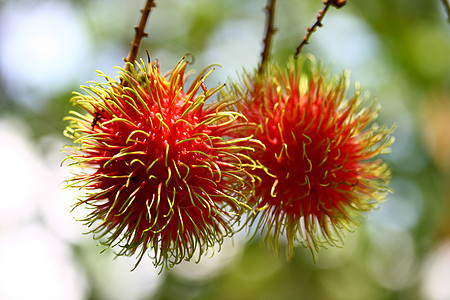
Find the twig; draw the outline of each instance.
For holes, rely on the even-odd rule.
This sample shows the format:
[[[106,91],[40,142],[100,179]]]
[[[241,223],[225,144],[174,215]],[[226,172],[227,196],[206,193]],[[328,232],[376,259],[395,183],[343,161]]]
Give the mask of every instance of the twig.
[[[448,19],[447,19],[450,24],[450,1],[448,0],[441,0],[445,8],[447,13]]]
[[[305,36],[300,44],[296,49],[296,51],[293,58],[297,58],[300,53],[302,48],[306,45],[309,44],[309,39],[314,31],[315,31],[317,27],[321,27],[323,26],[322,21],[324,17],[330,6],[335,6],[333,7],[339,8],[345,5],[346,4],[346,0],[324,0],[323,2],[325,6],[322,10],[320,10],[317,16],[316,21],[312,26],[313,27],[308,27]]]
[[[276,31],[274,27],[274,20],[276,0],[269,0],[267,1],[266,12],[266,23],[265,36],[263,42],[264,46],[263,50],[261,54],[261,59],[258,71],[260,73],[262,72],[265,64],[270,54],[270,49],[272,41],[272,38]]]
[[[134,63],[137,58],[141,42],[143,37],[147,37],[149,35],[145,31],[145,27],[149,16],[152,9],[155,5],[154,0],[147,0],[144,9],[141,11],[142,15],[138,26],[135,27],[135,36],[131,44],[131,48],[127,58],[124,59],[126,63],[124,70],[129,72],[130,68],[130,63]]]

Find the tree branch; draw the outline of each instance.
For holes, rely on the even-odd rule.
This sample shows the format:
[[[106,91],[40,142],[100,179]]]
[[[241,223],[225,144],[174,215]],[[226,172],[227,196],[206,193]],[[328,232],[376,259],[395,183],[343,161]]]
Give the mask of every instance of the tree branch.
[[[265,64],[270,54],[270,49],[272,41],[272,38],[276,31],[274,27],[274,20],[276,0],[269,0],[267,1],[266,12],[266,23],[265,36],[263,42],[264,46],[263,50],[261,54],[261,59],[258,71],[260,73],[262,72]]]
[[[142,38],[149,36],[145,31],[145,27],[151,11],[155,5],[154,0],[147,0],[145,6],[143,10],[141,10],[142,14],[140,19],[139,24],[135,29],[135,36],[131,44],[131,48],[127,58],[124,59],[126,63],[124,70],[129,72],[130,68],[130,63],[134,63],[137,58]]]
[[[308,27],[305,36],[300,44],[296,49],[296,51],[293,58],[297,58],[300,53],[302,49],[305,45],[309,44],[309,39],[314,31],[319,27],[323,27],[322,21],[324,17],[330,6],[335,6],[333,7],[339,8],[345,5],[346,4],[346,0],[324,0],[323,2],[325,6],[322,10],[320,10],[316,18],[316,22],[311,26],[313,27]]]

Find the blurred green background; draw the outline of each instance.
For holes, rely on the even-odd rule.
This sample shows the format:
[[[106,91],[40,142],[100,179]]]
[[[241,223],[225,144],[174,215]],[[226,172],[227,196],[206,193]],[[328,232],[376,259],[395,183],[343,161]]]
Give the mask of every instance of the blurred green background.
[[[144,1],[59,0],[52,1],[0,0],[0,299],[165,299],[337,299],[450,299],[450,24],[441,0],[351,0],[341,9],[331,9],[303,52],[312,53],[335,71],[350,70],[352,84],[357,81],[377,98],[382,107],[378,122],[397,125],[392,153],[384,157],[394,171],[391,186],[396,192],[354,232],[347,234],[344,248],[321,250],[315,264],[309,252],[300,247],[292,261],[288,262],[282,253],[278,259],[255,239],[249,242],[241,232],[223,245],[222,250],[210,258],[205,256],[199,264],[187,262],[159,274],[148,258],[133,273],[134,258],[115,258],[110,250],[100,254],[101,249],[74,217],[84,212],[69,213],[77,191],[63,190],[62,182],[70,175],[67,167],[61,167],[63,145],[70,142],[62,134],[65,125],[62,119],[70,108],[71,93],[88,80],[96,80],[95,69],[115,77],[115,66],[123,66]],[[195,57],[194,69],[200,70],[211,63],[223,64],[208,79],[211,86],[233,77],[244,68],[253,70],[259,62],[264,28],[266,0],[159,0],[151,15],[148,27],[149,37],[143,41],[141,57],[149,50],[153,58],[159,58],[163,72],[173,67],[182,55],[189,53]],[[274,38],[272,59],[283,61],[291,55],[322,7],[321,0],[279,0],[275,20],[278,31]]]

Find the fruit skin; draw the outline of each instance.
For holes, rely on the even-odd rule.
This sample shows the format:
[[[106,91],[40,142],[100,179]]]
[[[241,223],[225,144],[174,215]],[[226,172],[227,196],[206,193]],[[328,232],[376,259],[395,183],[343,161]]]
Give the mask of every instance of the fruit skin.
[[[169,268],[198,254],[199,259],[209,248],[222,243],[224,238],[234,233],[232,227],[242,213],[247,209],[246,198],[242,191],[252,189],[252,178],[245,170],[252,162],[241,149],[249,149],[250,137],[230,138],[230,133],[246,122],[233,122],[243,116],[227,109],[229,103],[219,101],[209,105],[204,104],[221,86],[210,89],[205,88],[204,80],[212,71],[203,70],[185,92],[184,85],[188,76],[184,73],[188,62],[184,57],[166,77],[161,75],[157,60],[146,67],[142,62],[128,72],[120,70],[118,82],[100,73],[107,80],[104,84],[97,83],[83,88],[86,94],[77,94],[72,100],[85,114],[74,111],[65,119],[71,122],[64,134],[73,140],[74,145],[68,147],[66,160],[72,161],[69,165],[78,167],[72,178],[67,181],[68,186],[82,190],[84,194],[74,206],[87,208],[89,212],[83,220],[97,239],[107,248],[118,248],[117,255],[131,256],[137,253],[137,266],[146,252],[150,252],[156,266]]]
[[[295,243],[300,242],[314,253],[322,246],[343,244],[343,232],[352,229],[366,213],[378,207],[390,190],[388,186],[390,172],[384,162],[376,157],[389,152],[388,147],[395,140],[390,135],[393,129],[373,123],[377,116],[379,108],[357,86],[355,94],[349,98],[345,97],[347,89],[346,74],[337,78],[326,75],[311,56],[308,60],[302,57],[297,60],[292,59],[285,65],[267,64],[262,73],[244,73],[239,82],[233,84],[222,96],[236,100],[235,109],[243,114],[248,122],[254,126],[238,132],[236,137],[252,135],[263,145],[251,152],[245,151],[260,167],[249,171],[256,179],[255,192],[248,202],[255,212],[248,214],[247,222],[250,231],[262,233],[268,245],[278,251],[281,237],[287,241],[287,257],[293,257]]]

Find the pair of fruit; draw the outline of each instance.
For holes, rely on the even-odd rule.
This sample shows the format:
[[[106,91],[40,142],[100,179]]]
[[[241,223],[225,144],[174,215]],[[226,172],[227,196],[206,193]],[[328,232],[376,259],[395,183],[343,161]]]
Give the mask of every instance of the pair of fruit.
[[[83,189],[84,193],[76,205],[91,209],[84,220],[104,245],[108,247],[119,245],[118,255],[138,255],[138,263],[146,253],[151,253],[156,265],[168,268],[197,254],[201,255],[228,236],[243,228],[264,234],[269,244],[278,249],[280,236],[287,240],[287,255],[292,257],[295,244],[301,243],[315,251],[324,243],[334,245],[342,242],[342,232],[358,222],[362,215],[378,206],[388,191],[389,172],[385,163],[374,157],[386,152],[391,142],[390,129],[372,124],[379,110],[358,90],[351,98],[346,98],[346,76],[330,77],[318,67],[313,58],[292,59],[285,65],[267,64],[263,71],[243,75],[240,82],[208,89],[203,81],[212,71],[204,70],[185,90],[187,60],[183,58],[167,76],[161,75],[158,62],[137,64],[128,71],[121,70],[118,82],[102,74],[107,83],[84,87],[86,94],[77,94],[72,101],[85,112],[72,112],[65,134],[75,142],[66,158],[79,167],[67,186]],[[220,89],[220,96],[215,100],[211,99]]]

